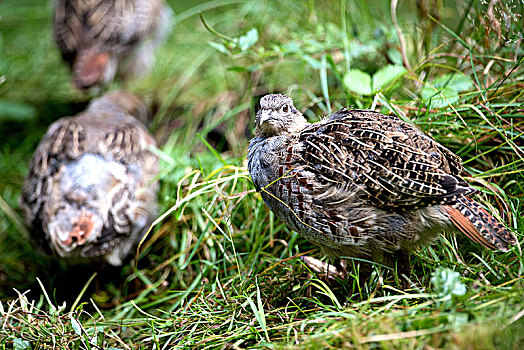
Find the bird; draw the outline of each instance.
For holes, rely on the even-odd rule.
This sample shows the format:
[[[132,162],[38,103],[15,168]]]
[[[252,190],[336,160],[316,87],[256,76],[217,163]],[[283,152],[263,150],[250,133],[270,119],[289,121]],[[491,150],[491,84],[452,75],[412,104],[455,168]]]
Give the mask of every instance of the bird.
[[[138,119],[147,118],[148,110],[143,101],[133,94],[121,91],[107,93],[92,101],[86,110],[74,116],[60,119],[52,124],[44,135],[30,161],[28,173],[24,179],[20,203],[25,222],[30,228],[32,240],[41,251],[72,263],[96,264],[106,262],[114,266],[120,266],[140,237],[154,219],[157,209],[158,176],[159,168],[158,159],[151,149],[157,142]]]
[[[369,262],[381,262],[408,276],[410,270],[409,253],[421,246],[433,243],[442,231],[461,232],[474,241],[491,250],[507,251],[517,242],[514,234],[471,197],[477,191],[460,176],[464,170],[460,158],[412,125],[394,116],[389,116],[370,110],[343,108],[316,123],[310,124],[300,111],[295,108],[292,98],[283,94],[269,94],[261,98],[255,122],[255,134],[247,146],[248,169],[255,187],[270,210],[289,227],[320,248],[322,253],[332,258],[347,257]],[[364,274],[370,273],[370,263],[361,265]]]
[[[151,69],[154,63],[154,50],[166,37],[172,26],[173,11],[163,0],[55,0],[54,7],[54,35],[55,41],[61,52],[63,60],[69,64],[72,70],[72,81],[74,86],[80,90],[87,90],[91,89],[99,91],[112,82],[117,73],[125,79],[132,77],[138,77]]]

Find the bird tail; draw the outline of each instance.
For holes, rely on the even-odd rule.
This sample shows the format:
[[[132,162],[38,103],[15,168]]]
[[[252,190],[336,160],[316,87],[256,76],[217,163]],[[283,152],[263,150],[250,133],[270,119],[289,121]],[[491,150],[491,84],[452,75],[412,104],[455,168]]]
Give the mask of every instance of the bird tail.
[[[455,203],[451,205],[445,206],[447,212],[452,222],[456,227],[459,230],[472,240],[492,250],[506,251],[517,242],[515,236],[490,214],[478,203],[466,197],[462,197]]]

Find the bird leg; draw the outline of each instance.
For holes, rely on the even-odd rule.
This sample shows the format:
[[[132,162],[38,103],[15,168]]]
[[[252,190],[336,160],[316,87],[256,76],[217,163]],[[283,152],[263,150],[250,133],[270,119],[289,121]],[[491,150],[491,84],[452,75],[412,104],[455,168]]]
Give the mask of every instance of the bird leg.
[[[411,268],[410,258],[408,253],[401,249],[393,254],[392,260],[390,266],[395,267],[396,276],[400,285],[403,290],[409,288],[411,283],[410,279],[409,279]]]
[[[327,280],[332,279],[336,277],[343,279],[346,273],[344,268],[338,264],[333,264],[319,260],[310,256],[301,256],[300,259],[312,270],[319,273],[325,274]]]
[[[363,289],[365,284],[369,279],[371,275],[373,266],[371,262],[356,260],[345,259],[342,263],[344,267],[345,271],[350,271],[352,270],[356,280],[358,280],[358,287],[361,291]]]

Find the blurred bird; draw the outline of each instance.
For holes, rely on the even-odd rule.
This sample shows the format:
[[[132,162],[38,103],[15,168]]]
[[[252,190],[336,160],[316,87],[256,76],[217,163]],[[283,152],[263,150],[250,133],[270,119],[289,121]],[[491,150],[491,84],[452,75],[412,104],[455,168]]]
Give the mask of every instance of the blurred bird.
[[[123,260],[151,222],[156,213],[158,184],[155,180],[158,173],[158,159],[147,147],[156,145],[155,140],[142,124],[133,117],[147,118],[147,108],[141,100],[132,94],[121,92],[112,92],[92,101],[87,110],[73,117],[63,118],[52,124],[41,141],[30,162],[28,174],[24,181],[20,203],[26,223],[32,228],[32,234],[37,244],[48,253],[77,262],[93,262],[104,259],[112,265],[121,265]]]
[[[321,248],[324,253],[332,257],[351,257],[385,263],[391,266],[398,265],[399,271],[409,274],[409,252],[421,245],[430,243],[444,230],[460,232],[489,249],[506,251],[517,242],[514,235],[469,196],[477,191],[459,176],[463,169],[460,158],[414,127],[394,116],[386,116],[373,111],[342,109],[320,122],[311,125],[294,106],[291,98],[280,93],[262,97],[256,119],[255,137],[250,141],[248,151],[248,168],[254,183],[268,207],[290,227]]]
[[[154,50],[163,40],[170,30],[173,16],[171,8],[165,4],[164,0],[55,0],[54,15],[54,33],[55,39],[62,53],[62,57],[72,68],[73,84],[79,89],[101,88],[111,83],[118,72],[124,78],[140,76],[151,69],[154,63]]]

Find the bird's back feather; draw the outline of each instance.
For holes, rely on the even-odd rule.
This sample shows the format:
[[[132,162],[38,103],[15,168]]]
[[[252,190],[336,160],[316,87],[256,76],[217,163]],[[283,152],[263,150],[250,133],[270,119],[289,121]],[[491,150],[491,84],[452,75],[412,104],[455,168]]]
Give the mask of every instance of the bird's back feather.
[[[400,249],[410,250],[419,245],[432,241],[439,232],[457,227],[470,237],[491,248],[506,249],[502,241],[513,244],[512,235],[477,205],[466,202],[465,198],[477,191],[459,176],[463,169],[461,159],[413,126],[395,117],[365,110],[352,110],[344,108],[323,121],[308,125],[297,132],[266,137],[258,136],[251,140],[248,152],[248,166],[253,180],[269,208],[290,226],[332,255],[379,257],[385,253],[392,254]],[[477,222],[470,215],[466,221],[460,213],[464,206],[469,206],[471,213],[481,217]],[[482,228],[491,225],[488,230]]]
[[[117,92],[107,94],[93,102],[86,111],[74,117],[64,118],[52,124],[33,155],[25,181],[20,202],[27,224],[32,227],[35,239],[47,251],[53,251],[61,256],[87,258],[105,255],[114,264],[119,264],[140,233],[151,220],[156,210],[156,193],[159,185],[154,181],[158,171],[158,159],[148,148],[155,145],[154,140],[145,127],[129,114],[143,110],[143,103],[131,94]],[[115,250],[123,250],[111,255]]]

